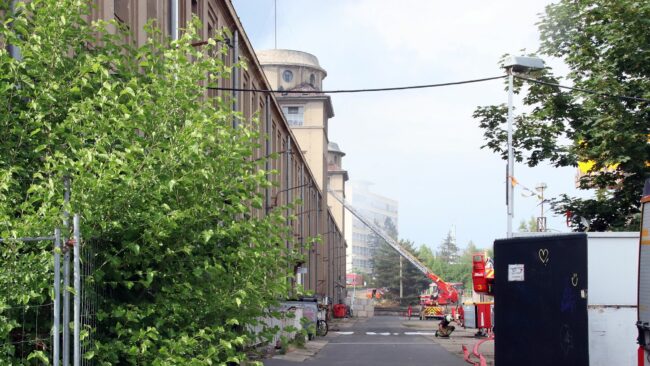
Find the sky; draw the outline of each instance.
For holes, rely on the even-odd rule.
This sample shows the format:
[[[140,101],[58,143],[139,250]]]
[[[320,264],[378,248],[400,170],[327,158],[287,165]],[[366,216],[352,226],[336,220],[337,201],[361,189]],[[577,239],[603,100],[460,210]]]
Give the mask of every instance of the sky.
[[[331,95],[335,115],[329,122],[329,138],[346,153],[342,163],[351,179],[374,182],[373,192],[397,200],[399,204],[399,237],[435,249],[454,226],[459,247],[472,241],[480,248],[490,247],[494,240],[506,237],[507,223],[505,196],[505,161],[489,150],[479,148],[485,143],[478,121],[471,116],[477,106],[508,103],[504,80],[496,80],[478,84],[406,91]],[[539,33],[536,24],[550,1],[476,0],[451,1],[431,0],[277,0],[277,48],[305,51],[315,55],[328,74],[323,83],[323,90],[370,88],[440,83],[503,75],[498,63],[502,55],[536,51],[539,46]],[[249,39],[256,50],[274,48],[274,0],[232,0]],[[514,176],[524,186],[533,189],[541,182],[546,183],[545,197],[555,197],[563,193],[585,196],[575,189],[575,169],[540,166],[533,168],[520,163],[514,166]],[[513,231],[517,231],[521,221],[540,215],[539,200],[521,196],[522,188],[515,187]],[[546,204],[547,227],[552,231],[569,232],[563,216],[555,217]],[[556,72],[561,74],[567,70],[560,60],[544,59]],[[521,97],[515,97],[513,105],[521,107]]]

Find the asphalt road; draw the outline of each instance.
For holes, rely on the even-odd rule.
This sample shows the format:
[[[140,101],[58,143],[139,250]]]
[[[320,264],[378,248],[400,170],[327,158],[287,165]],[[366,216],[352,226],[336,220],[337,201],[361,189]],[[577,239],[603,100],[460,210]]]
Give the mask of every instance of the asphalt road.
[[[404,319],[399,317],[381,316],[371,318],[350,328],[344,329],[340,332],[332,331],[324,339],[329,342],[314,356],[301,363],[307,366],[361,365],[384,366],[408,365],[417,366],[458,366],[467,365],[464,361],[433,342],[429,339],[434,330],[416,330],[402,326]],[[263,360],[264,366],[295,366],[299,363],[286,360],[272,359]]]

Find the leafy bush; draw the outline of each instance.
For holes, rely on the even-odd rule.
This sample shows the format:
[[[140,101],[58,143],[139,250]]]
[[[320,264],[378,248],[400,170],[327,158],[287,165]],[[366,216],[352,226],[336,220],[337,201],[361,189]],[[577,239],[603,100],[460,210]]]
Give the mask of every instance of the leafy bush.
[[[199,40],[193,25],[176,42],[165,39],[151,23],[147,28],[151,38],[140,48],[127,43],[117,24],[87,23],[84,16],[90,12],[84,0],[35,0],[18,6],[18,14],[11,19],[6,11],[0,22],[0,43],[19,45],[23,60],[16,60],[0,47],[0,237],[51,235],[53,228],[61,225],[64,210],[82,215],[82,236],[94,247],[96,267],[88,281],[97,291],[98,300],[93,349],[85,355],[101,364],[196,365],[242,361],[245,357],[243,350],[250,338],[246,328],[288,292],[287,270],[295,259],[285,244],[292,240],[281,206],[264,216],[253,211],[262,208],[264,188],[271,186],[270,173],[261,169],[265,161],[252,156],[261,139],[255,121],[243,121],[241,114],[231,110],[230,100],[207,93],[205,87],[231,75],[222,57],[228,50],[225,33],[220,33],[199,49],[191,44]],[[51,301],[51,243],[35,244],[11,243],[0,251],[0,307]],[[10,311],[0,311],[0,343],[22,324],[20,317]],[[70,205],[63,205],[63,177],[73,182]],[[0,357],[11,362],[15,349],[0,347]],[[233,120],[241,120],[238,128],[232,128]]]

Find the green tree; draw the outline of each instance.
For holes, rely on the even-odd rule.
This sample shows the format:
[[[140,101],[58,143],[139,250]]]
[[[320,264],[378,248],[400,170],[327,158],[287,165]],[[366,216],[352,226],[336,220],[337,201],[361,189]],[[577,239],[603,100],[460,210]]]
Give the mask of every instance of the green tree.
[[[95,342],[86,355],[102,365],[202,365],[240,363],[246,358],[243,348],[254,339],[249,328],[288,292],[287,268],[291,268],[297,257],[285,245],[293,240],[280,207],[261,219],[253,211],[262,207],[264,188],[271,186],[261,160],[252,159],[260,138],[255,121],[241,121],[241,116],[230,109],[230,100],[206,93],[205,87],[231,74],[232,68],[223,64],[227,33],[217,35],[201,48],[194,47],[197,23],[189,27],[178,41],[167,41],[153,25],[147,26],[150,38],[141,48],[125,43],[123,32],[107,32],[105,23],[88,24],[85,17],[90,11],[86,2],[74,0],[36,0],[18,4],[16,16],[7,15],[8,1],[1,2],[0,43],[20,46],[22,60],[13,59],[0,47],[0,237],[45,236],[62,223],[64,210],[81,214],[83,245],[95,247],[95,269],[85,281],[97,290],[96,328],[88,330]],[[38,337],[46,339],[52,324],[42,318],[36,327],[24,319],[39,319],[39,306],[50,302],[52,254],[51,243],[8,243],[0,248],[0,359],[15,365],[29,355],[39,358]],[[63,202],[63,177],[72,181],[72,199],[67,207]],[[240,127],[232,128],[233,119],[240,119]]]
[[[428,266],[434,273],[447,282],[459,282],[463,283],[465,289],[470,289],[472,285],[472,278],[471,280],[473,253],[474,254],[483,250],[478,248],[475,245],[471,240],[465,249],[460,254],[456,263],[450,263],[440,256],[428,255],[432,252],[427,246],[421,246],[419,252],[424,264]]]
[[[522,220],[521,221],[519,226],[518,229],[519,232],[537,232],[538,230],[537,224],[537,220],[533,215],[528,221]]]
[[[399,295],[400,273],[400,256],[397,251],[390,246],[382,239],[377,235],[373,234],[371,240],[374,244],[376,249],[371,260],[373,267],[374,287],[385,287],[390,289],[392,295],[397,297]],[[402,274],[403,298],[405,302],[415,302],[420,291],[428,285],[428,281],[425,275],[407,260],[402,258]],[[417,257],[417,253],[412,242],[407,240],[399,240],[399,244],[406,250]],[[391,219],[386,219],[384,226],[388,235],[393,237],[397,235],[396,229]]]
[[[418,256],[424,263],[428,263],[433,261],[434,259],[435,261],[435,255],[433,251],[431,250],[429,246],[425,245],[421,245],[419,249],[418,250]]]
[[[587,229],[581,222],[587,221],[591,231],[618,230],[638,230],[638,203],[644,180],[649,176],[650,146],[648,139],[650,132],[648,100],[650,96],[650,36],[647,30],[647,21],[650,17],[650,3],[631,0],[612,1],[598,0],[578,1],[563,0],[547,7],[539,25],[541,36],[539,54],[562,59],[571,70],[565,79],[555,76],[550,69],[535,72],[530,76],[546,82],[570,84],[581,89],[594,90],[597,94],[578,91],[566,91],[555,86],[530,83],[524,103],[531,112],[518,114],[515,119],[514,145],[516,160],[525,162],[532,167],[545,160],[557,167],[576,166],[578,162],[594,161],[593,174],[581,178],[580,185],[584,189],[596,188],[602,193],[590,199],[562,196],[553,200],[552,205],[557,214],[570,214],[572,227],[576,230]],[[507,158],[505,125],[507,108],[502,105],[477,108],[474,114],[483,129],[487,148]],[[515,92],[521,92],[523,83],[518,78]],[[618,98],[617,95],[639,97],[647,99]]]
[[[438,253],[439,258],[443,261],[450,264],[457,263],[459,255],[459,249],[456,243],[455,238],[450,230],[447,235],[440,245]]]

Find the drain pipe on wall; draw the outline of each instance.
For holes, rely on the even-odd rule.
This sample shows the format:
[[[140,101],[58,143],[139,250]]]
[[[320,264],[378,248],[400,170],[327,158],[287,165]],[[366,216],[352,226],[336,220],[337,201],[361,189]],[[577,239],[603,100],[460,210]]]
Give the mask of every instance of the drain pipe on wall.
[[[19,47],[15,45],[9,44],[7,48],[11,57],[16,60],[20,61],[22,60],[22,56]],[[12,0],[10,12],[11,12],[12,16],[15,16],[15,11],[16,5],[18,2],[18,0]]]
[[[178,0],[169,0],[170,10],[170,35],[172,40],[178,40],[179,36],[179,5]]]
[[[232,91],[233,103],[233,109],[235,112],[238,111],[238,99],[239,95],[237,89],[239,86],[239,73],[240,71],[238,67],[235,67],[232,74],[232,85],[233,87]],[[233,35],[234,39],[233,44],[233,58],[232,62],[234,66],[239,60],[239,32],[236,30],[234,30]],[[233,127],[236,128],[238,124],[237,118],[233,118]]]

